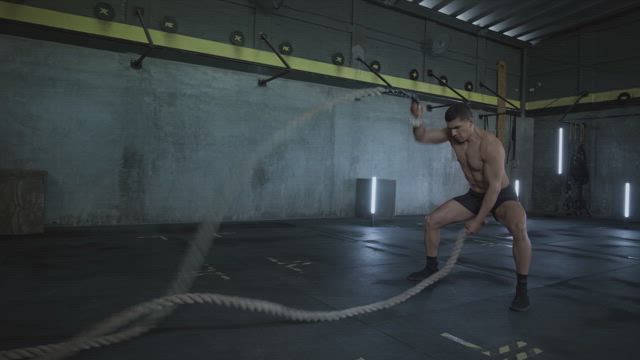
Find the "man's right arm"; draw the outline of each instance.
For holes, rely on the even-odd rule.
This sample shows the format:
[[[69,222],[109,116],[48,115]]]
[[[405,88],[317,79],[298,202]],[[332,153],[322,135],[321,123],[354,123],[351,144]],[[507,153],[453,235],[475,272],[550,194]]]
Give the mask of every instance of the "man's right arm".
[[[427,129],[422,123],[418,126],[413,128],[413,132],[415,140],[422,143],[433,144],[437,144],[446,142],[449,140],[448,133],[446,128],[440,129]]]
[[[419,142],[433,144],[443,143],[449,140],[447,128],[439,129],[427,129],[424,125],[422,118],[424,111],[424,106],[417,101],[412,101],[410,111],[414,118],[411,121],[413,128],[414,139]]]

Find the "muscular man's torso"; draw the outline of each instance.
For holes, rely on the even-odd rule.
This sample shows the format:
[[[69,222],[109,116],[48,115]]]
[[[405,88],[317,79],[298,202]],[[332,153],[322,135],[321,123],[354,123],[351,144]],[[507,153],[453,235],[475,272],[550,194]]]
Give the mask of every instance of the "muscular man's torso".
[[[484,163],[483,156],[486,151],[498,151],[492,148],[496,146],[502,146],[495,136],[483,130],[476,129],[480,136],[480,141],[476,141],[472,142],[468,141],[460,143],[457,142],[449,135],[449,141],[456,155],[458,161],[466,178],[470,185],[470,188],[474,191],[482,193],[486,192],[489,184],[485,179],[484,172]],[[509,179],[503,170],[503,176],[501,180],[501,188],[506,187],[509,183]]]

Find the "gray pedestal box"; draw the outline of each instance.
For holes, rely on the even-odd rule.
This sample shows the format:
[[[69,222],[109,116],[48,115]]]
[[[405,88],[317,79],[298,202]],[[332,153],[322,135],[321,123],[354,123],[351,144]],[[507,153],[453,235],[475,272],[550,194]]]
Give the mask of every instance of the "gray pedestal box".
[[[386,219],[393,218],[395,214],[396,180],[377,178],[375,182],[375,219]],[[366,178],[364,179],[357,179],[356,186],[356,217],[371,218],[372,193],[373,183],[373,178]]]

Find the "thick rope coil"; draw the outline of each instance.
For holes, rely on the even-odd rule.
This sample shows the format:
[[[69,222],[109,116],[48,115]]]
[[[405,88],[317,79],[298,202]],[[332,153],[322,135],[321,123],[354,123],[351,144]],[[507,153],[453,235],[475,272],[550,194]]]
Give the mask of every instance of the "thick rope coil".
[[[339,320],[387,309],[406,301],[449,274],[458,259],[466,236],[465,230],[461,230],[458,235],[451,254],[444,267],[440,270],[411,288],[386,300],[341,310],[327,311],[313,311],[294,308],[264,300],[213,293],[191,293],[171,295],[155,299],[132,307],[112,317],[100,325],[118,328],[151,313],[171,309],[181,305],[204,304],[211,304],[255,312],[260,312],[298,322],[326,322]],[[86,349],[95,348],[111,345],[131,338],[149,330],[148,328],[137,326],[116,334],[93,338],[82,338],[75,341],[0,352],[0,360],[19,359],[27,359],[52,353],[63,349],[71,353]]]

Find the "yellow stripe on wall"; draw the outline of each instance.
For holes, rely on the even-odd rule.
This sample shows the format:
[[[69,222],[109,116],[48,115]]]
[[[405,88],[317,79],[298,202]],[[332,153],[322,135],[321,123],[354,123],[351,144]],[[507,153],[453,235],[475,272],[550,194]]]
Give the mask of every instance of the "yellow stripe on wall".
[[[147,43],[142,27],[114,22],[103,21],[98,19],[51,10],[0,1],[0,18],[27,23],[118,39],[136,42],[143,44]],[[264,65],[283,67],[277,57],[271,52],[236,46],[224,43],[149,29],[155,44],[163,47],[183,50]],[[283,56],[294,70],[359,81],[379,85],[385,85],[371,72],[290,56]],[[458,98],[455,93],[443,86],[410,80],[389,75],[385,75],[386,79],[397,88],[428,94],[454,98]],[[456,89],[471,101],[484,104],[497,105],[497,97],[479,93]],[[519,107],[518,100],[509,100]]]
[[[590,103],[595,103],[616,100],[621,92],[628,92],[632,98],[636,98],[640,97],[640,88],[632,88],[628,89],[623,89],[607,91],[603,92],[591,93],[579,101],[579,104]],[[569,106],[574,104],[578,97],[576,95],[571,97],[565,97],[554,99],[531,101],[526,103],[526,110],[533,110],[546,108],[548,106],[551,108],[565,106]]]
[[[147,43],[142,27],[114,22],[103,21],[98,19],[51,10],[0,1],[0,18],[89,34],[135,42],[143,44]],[[155,44],[163,47],[188,51],[268,66],[282,67],[281,62],[272,52],[237,46],[215,41],[149,29]],[[283,56],[294,70],[380,85],[385,84],[370,72],[292,56]],[[396,87],[410,91],[458,99],[457,95],[445,87],[438,85],[385,75],[386,79]],[[579,103],[594,103],[615,100],[621,92],[628,92],[632,98],[640,98],[640,88],[633,88],[594,93],[582,99]],[[532,110],[572,105],[578,97],[573,96],[526,102],[526,110]],[[497,97],[464,90],[455,89],[473,102],[491,105],[497,105]],[[516,105],[520,106],[519,100],[509,100]]]

